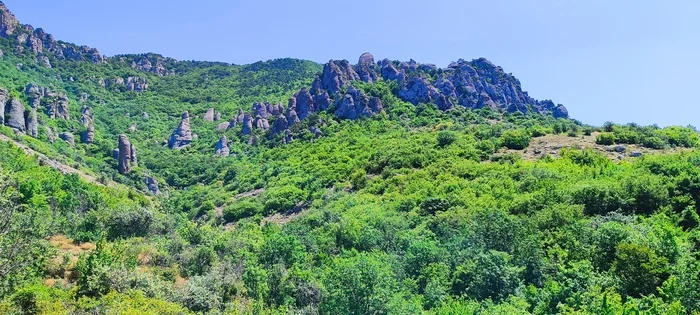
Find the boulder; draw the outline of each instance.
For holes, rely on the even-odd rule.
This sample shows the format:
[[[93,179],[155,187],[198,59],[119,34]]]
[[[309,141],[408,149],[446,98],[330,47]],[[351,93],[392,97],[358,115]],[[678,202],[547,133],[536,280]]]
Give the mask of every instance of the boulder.
[[[251,114],[255,117],[260,117],[265,119],[269,119],[270,115],[268,111],[268,105],[270,104],[259,103],[261,102],[257,102],[253,104],[252,109],[253,114]]]
[[[259,116],[257,116],[254,121],[253,124],[256,129],[267,130],[270,128],[268,120]]]
[[[118,148],[119,152],[118,159],[118,170],[120,174],[126,174],[130,172],[131,168],[131,155],[132,157],[131,150],[132,146],[128,139],[127,135],[121,134],[118,139]]]
[[[215,116],[215,112],[214,108],[209,108],[205,114],[204,113],[203,120],[206,121],[210,122],[214,121]]]
[[[553,116],[556,118],[568,118],[569,116],[569,114],[567,108],[563,105],[559,104],[554,108],[553,112]]]
[[[226,157],[230,155],[230,150],[228,141],[226,137],[227,136],[222,136],[216,144],[215,147],[215,155],[223,157]]]
[[[214,116],[214,121],[220,121],[221,119],[221,114],[220,112],[216,112]]]
[[[25,106],[18,100],[13,98],[6,104],[5,109],[4,124],[12,128],[21,132],[26,132],[25,115]]]
[[[225,131],[230,128],[231,123],[229,122],[224,122],[222,123],[221,123],[216,127],[216,131],[219,132]]]
[[[381,69],[381,73],[384,79],[387,80],[397,80],[400,78],[400,74],[401,74],[394,66],[392,62],[388,59],[385,59],[380,62]]]
[[[190,118],[189,113],[186,111],[182,114],[180,123],[178,127],[174,130],[169,139],[168,143],[168,147],[172,149],[181,149],[186,147],[190,145],[193,139],[192,133],[190,127]]]
[[[313,134],[315,138],[320,138],[323,134],[321,130],[317,127],[315,126],[311,126],[309,129],[309,131]]]
[[[75,138],[73,134],[69,132],[60,132],[58,136],[60,139],[68,143],[72,146],[73,145],[75,145]]]
[[[157,181],[151,176],[149,175],[150,176],[145,176],[144,181],[149,193],[150,193],[157,196],[161,194]]]
[[[284,115],[280,114],[274,121],[272,125],[272,129],[271,130],[272,134],[276,134],[288,129],[289,125],[287,118]]]

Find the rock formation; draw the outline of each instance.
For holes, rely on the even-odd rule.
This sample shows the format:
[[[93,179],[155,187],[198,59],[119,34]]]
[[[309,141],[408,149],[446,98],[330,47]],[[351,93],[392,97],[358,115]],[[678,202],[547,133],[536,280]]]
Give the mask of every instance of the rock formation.
[[[144,181],[145,184],[147,188],[150,193],[157,196],[161,194],[157,181],[151,176],[149,175],[150,176],[145,176]]]
[[[180,123],[178,127],[174,130],[169,139],[168,143],[168,147],[172,149],[181,149],[190,145],[193,139],[192,133],[190,127],[190,120],[189,113],[186,111],[182,114]]]
[[[8,91],[3,88],[0,88],[0,124],[4,124],[5,120],[5,107],[10,97]]]
[[[222,136],[216,144],[215,147],[215,155],[219,156],[226,157],[230,155],[230,150],[228,141],[226,137],[227,136]]]
[[[38,118],[37,109],[33,107],[29,111],[25,112],[25,123],[28,135],[35,138],[38,136],[38,124],[39,126]]]
[[[204,121],[213,122],[215,117],[215,112],[214,108],[209,108],[205,114],[204,113],[203,119]]]
[[[4,124],[12,128],[21,132],[26,132],[25,115],[25,107],[19,100],[12,98],[5,106]]]
[[[218,132],[222,132],[230,128],[231,122],[223,122],[218,125],[217,124],[216,131]]]
[[[94,127],[94,123],[92,119],[93,118],[88,118],[89,120],[87,124],[86,128],[81,135],[81,141],[86,144],[91,145],[94,141],[94,134],[95,132]]]
[[[62,140],[68,143],[72,146],[75,145],[75,138],[73,134],[69,132],[62,132],[58,134],[58,137]]]
[[[132,146],[128,139],[127,135],[121,134],[118,139],[118,148],[119,152],[118,157],[118,170],[120,174],[126,174],[130,172],[131,168],[131,155],[132,157],[131,150]]]
[[[246,113],[243,115],[242,124],[242,132],[244,135],[248,135],[252,133],[253,127],[253,120],[250,114]]]

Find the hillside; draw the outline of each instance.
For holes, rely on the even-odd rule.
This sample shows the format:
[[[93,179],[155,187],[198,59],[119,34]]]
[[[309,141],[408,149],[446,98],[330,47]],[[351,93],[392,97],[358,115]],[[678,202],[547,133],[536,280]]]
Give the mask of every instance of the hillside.
[[[63,42],[41,29],[23,24],[0,2],[0,158],[0,313],[23,314],[614,314],[626,313],[681,314],[699,312],[700,203],[700,138],[694,127],[619,125],[590,126],[568,117],[584,110],[530,97],[516,77],[484,58],[456,61],[443,67],[414,61],[378,60],[364,52],[355,64],[343,59],[322,64],[296,59],[276,59],[247,65],[177,60],[154,53],[105,57],[97,49]]]

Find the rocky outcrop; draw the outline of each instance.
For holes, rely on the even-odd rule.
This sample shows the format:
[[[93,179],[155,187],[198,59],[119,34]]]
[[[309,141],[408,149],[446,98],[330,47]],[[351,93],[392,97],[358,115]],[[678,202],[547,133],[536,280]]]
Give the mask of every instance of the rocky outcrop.
[[[223,157],[226,157],[230,155],[230,150],[228,141],[226,137],[227,136],[222,136],[216,144],[215,147],[215,155]]]
[[[147,91],[149,87],[147,80],[145,78],[136,76],[131,76],[124,78],[120,77],[112,78],[103,78],[98,80],[98,84],[105,88],[117,88],[126,91],[131,91],[139,93]]]
[[[21,132],[26,132],[25,115],[25,107],[19,100],[12,98],[5,106],[4,123],[5,125]]]
[[[132,155],[131,150],[132,146],[126,135],[120,134],[118,140],[118,148],[119,152],[118,157],[118,170],[120,174],[128,174],[131,170],[131,157]]]
[[[4,124],[5,120],[5,107],[10,97],[8,91],[3,88],[0,88],[0,124]]]
[[[252,133],[253,129],[253,120],[250,114],[246,113],[243,115],[242,124],[242,132],[244,135],[248,135]]]
[[[140,92],[144,92],[148,90],[148,84],[146,79],[141,77],[135,77],[131,76],[133,77],[127,77],[125,81],[125,85],[127,90],[129,91]]]
[[[297,113],[298,117],[302,120],[309,116],[312,113],[316,111],[314,104],[314,99],[311,94],[306,88],[302,88],[295,96],[295,103],[294,108]],[[290,103],[290,109],[292,106]]]
[[[134,164],[138,164],[137,155],[136,150],[133,144],[134,143],[130,143],[130,153],[129,158],[130,162]]]
[[[568,118],[569,116],[568,111],[565,106],[559,104],[554,108],[553,112],[553,116],[556,118]]]
[[[157,181],[153,177],[149,175],[150,176],[145,176],[144,181],[148,191],[152,194],[157,196],[161,194]]]
[[[94,123],[91,117],[87,123],[86,128],[82,133],[81,136],[81,141],[86,144],[91,145],[94,141],[94,136],[95,134]]]
[[[253,122],[253,125],[256,129],[267,130],[270,128],[268,120],[259,116],[257,116]]]
[[[331,59],[324,67],[323,72],[320,78],[321,88],[327,90],[330,94],[334,94],[340,91],[341,88],[347,85],[351,81],[359,80],[361,79],[347,60],[336,61]]]
[[[19,22],[16,18],[5,6],[1,1],[0,4],[0,36],[4,37],[8,37],[14,34],[16,29],[20,26]]]
[[[245,116],[245,114],[243,110],[241,109],[239,109],[238,114],[236,116],[236,120],[237,124],[242,124],[244,120]]]
[[[174,130],[169,139],[168,143],[168,147],[172,149],[181,149],[186,147],[190,145],[193,139],[192,133],[190,127],[190,118],[189,113],[186,111],[182,114],[180,123],[178,127]]]
[[[43,62],[44,58],[50,55],[57,59],[62,60],[87,61],[95,63],[102,63],[106,62],[106,58],[102,55],[96,49],[85,46],[79,46],[55,40],[53,36],[47,33],[40,28],[35,29],[30,25],[22,25],[10,11],[0,1],[0,37],[9,38],[14,45],[16,54],[29,53],[39,55],[39,59]]]
[[[348,91],[341,100],[338,101],[336,110],[334,114],[339,118],[348,119],[356,119],[363,116],[367,117],[381,112],[383,111],[383,106],[380,99],[376,97],[370,98],[361,91],[351,86]]]
[[[289,127],[289,123],[287,119],[288,118],[281,114],[273,121],[272,128],[271,130],[272,134],[276,134],[288,129]]]
[[[68,143],[72,146],[75,145],[75,138],[73,134],[69,132],[62,132],[58,134],[59,139],[60,139]]]
[[[36,108],[31,108],[30,110],[25,112],[25,119],[26,131],[29,136],[36,138],[38,135],[38,126],[39,126],[37,110]]]
[[[372,83],[376,82],[379,78],[379,77],[376,71],[376,66],[373,55],[369,53],[365,53],[360,56],[357,66],[356,64],[356,71],[359,76],[360,80],[365,82]]]
[[[216,127],[216,131],[219,132],[227,131],[226,130],[230,128],[231,122],[224,122],[222,123],[221,123]]]
[[[215,112],[214,108],[209,108],[202,118],[204,121],[213,122],[215,118]]]
[[[175,75],[175,71],[171,68],[172,64],[176,62],[176,60],[172,58],[166,58],[161,55],[148,53],[150,54],[132,55],[120,55],[113,58],[122,63],[130,66],[130,67],[139,71],[152,73],[161,76]]]

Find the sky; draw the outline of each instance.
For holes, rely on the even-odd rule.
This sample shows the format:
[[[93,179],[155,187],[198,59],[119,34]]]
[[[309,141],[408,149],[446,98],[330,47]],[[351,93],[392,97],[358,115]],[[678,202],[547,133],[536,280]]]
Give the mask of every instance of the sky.
[[[357,0],[353,1],[313,0],[284,1],[280,0],[148,0],[106,1],[84,0],[3,0],[7,7],[24,23],[43,28],[57,39],[97,48],[105,55],[154,52],[181,60],[203,60],[245,64],[263,60],[290,57],[324,63],[331,59],[347,59],[355,63],[362,52],[371,52],[377,59],[410,60],[444,66],[460,58],[468,60],[485,57],[520,79],[524,90],[537,99],[549,99],[567,106],[571,117],[588,124],[601,125],[605,122],[669,125],[691,125],[700,127],[700,98],[695,93],[700,91],[700,0],[490,0]]]

